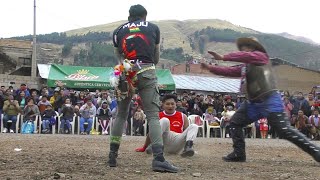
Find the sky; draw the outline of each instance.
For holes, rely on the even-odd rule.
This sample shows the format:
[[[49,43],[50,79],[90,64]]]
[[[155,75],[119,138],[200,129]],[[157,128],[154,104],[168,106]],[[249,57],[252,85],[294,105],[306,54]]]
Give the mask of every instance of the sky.
[[[320,25],[319,21],[320,13],[320,1],[316,0],[217,0],[112,0],[36,0],[37,20],[37,34],[59,32],[96,25],[109,23],[121,20],[126,20],[128,16],[128,11],[131,5],[138,4],[144,5],[148,12],[148,20],[163,20],[212,19],[217,19],[226,20],[234,24],[249,28],[266,33],[276,33],[287,32],[294,35],[303,36],[309,38],[320,44]],[[33,34],[33,4],[34,0],[0,0],[0,37],[4,38],[9,37]]]

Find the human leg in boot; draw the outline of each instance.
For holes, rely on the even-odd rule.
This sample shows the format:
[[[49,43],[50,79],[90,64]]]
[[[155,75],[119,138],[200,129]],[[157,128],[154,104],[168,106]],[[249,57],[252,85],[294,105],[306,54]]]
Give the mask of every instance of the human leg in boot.
[[[244,102],[232,117],[230,120],[229,130],[233,143],[233,152],[232,152],[226,156],[225,155],[222,159],[227,162],[246,162],[245,144],[243,127],[246,127],[247,125],[252,123],[247,114],[248,104],[247,102]]]
[[[115,143],[111,143],[110,146],[109,158],[108,163],[109,167],[115,167],[117,166],[117,162],[116,159],[118,156],[118,152],[120,144]]]
[[[230,125],[230,129],[231,137],[233,141],[233,145],[234,151],[229,154],[228,155],[223,157],[223,160],[227,162],[244,162],[246,161],[245,144],[243,128],[239,126]]]
[[[117,166],[117,162],[118,152],[122,136],[122,135],[124,124],[127,118],[129,109],[129,103],[131,99],[131,97],[128,97],[120,101],[118,101],[118,112],[116,118],[116,119],[113,124],[113,126],[111,130],[110,141],[110,150],[109,155],[108,166],[112,167],[116,167]]]
[[[306,137],[306,136],[297,130],[290,126],[290,122],[286,115],[283,113],[270,113],[268,120],[272,127],[274,127],[276,132],[284,138],[296,145],[304,151],[310,155],[318,162],[320,162],[320,147],[310,142]]]
[[[193,145],[193,141],[187,141],[185,145],[184,149],[181,155],[183,157],[190,157],[194,155]]]
[[[152,145],[152,149],[154,158],[152,162],[152,167],[153,171],[159,172],[163,172],[176,173],[178,172],[178,168],[172,165],[168,162],[165,159],[163,155],[163,146],[161,145]]]

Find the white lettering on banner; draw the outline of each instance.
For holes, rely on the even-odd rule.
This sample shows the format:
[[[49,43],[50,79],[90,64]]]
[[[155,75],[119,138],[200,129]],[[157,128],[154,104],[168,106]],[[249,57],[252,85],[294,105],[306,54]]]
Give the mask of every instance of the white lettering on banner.
[[[142,22],[144,21],[140,22],[139,24],[132,23],[128,23],[122,27],[124,28],[122,29],[126,28],[139,27],[143,26],[144,27],[148,27],[148,22],[144,22],[146,21]]]
[[[106,83],[85,83],[79,82],[81,83],[74,83],[74,86],[79,86],[94,87],[111,87],[111,85]]]

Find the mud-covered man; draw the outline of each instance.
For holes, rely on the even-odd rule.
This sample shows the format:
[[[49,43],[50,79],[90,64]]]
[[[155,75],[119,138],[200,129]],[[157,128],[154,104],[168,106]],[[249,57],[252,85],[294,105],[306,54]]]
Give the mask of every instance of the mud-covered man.
[[[159,45],[160,41],[160,31],[157,25],[146,21],[147,11],[142,5],[134,5],[130,7],[129,13],[128,22],[122,25],[114,31],[113,37],[114,47],[120,63],[125,59],[130,62],[132,66],[132,70],[136,72],[135,79],[127,79],[127,83],[132,83],[130,87],[134,85],[141,98],[145,113],[148,121],[149,131],[149,136],[151,140],[154,158],[152,162],[152,168],[154,171],[169,172],[176,172],[179,170],[166,161],[163,155],[163,142],[162,138],[158,112],[159,112],[159,91],[157,85],[157,80],[155,72],[155,66],[158,62],[160,49]],[[109,166],[113,167],[117,166],[116,159],[118,155],[118,151],[122,135],[122,131],[124,123],[127,119],[129,109],[129,105],[132,97],[131,93],[128,93],[128,96],[118,102],[118,112],[111,132],[110,141]],[[122,92],[126,89],[119,88]],[[122,84],[123,82],[118,83]]]
[[[246,161],[245,145],[243,127],[262,118],[266,117],[271,126],[275,129],[278,134],[296,145],[309,154],[318,162],[320,162],[320,148],[312,143],[301,133],[292,127],[290,126],[290,122],[284,113],[284,109],[280,94],[277,89],[275,83],[275,79],[266,50],[255,38],[239,38],[237,41],[239,52],[230,53],[223,56],[215,52],[209,51],[210,54],[217,60],[230,61],[243,63],[242,65],[231,67],[227,67],[211,66],[206,64],[202,64],[202,67],[209,70],[213,73],[219,75],[237,77],[242,77],[241,86],[241,90],[245,92],[248,97],[248,101],[243,102],[240,107],[232,117],[230,121],[230,128],[234,151],[222,159],[225,161],[238,162],[242,162]]]

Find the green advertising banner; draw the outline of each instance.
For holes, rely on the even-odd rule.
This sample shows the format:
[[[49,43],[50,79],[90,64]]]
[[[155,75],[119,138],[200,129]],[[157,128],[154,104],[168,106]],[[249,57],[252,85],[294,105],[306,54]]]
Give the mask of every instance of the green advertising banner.
[[[114,72],[112,67],[96,67],[74,66],[69,66],[53,64],[52,63],[47,81],[49,87],[54,87],[58,85],[63,85],[66,87],[80,89],[110,89],[114,88],[110,85],[109,79],[110,75]],[[156,74],[158,78],[159,90],[175,90],[175,84],[170,71],[169,70],[157,69]]]

